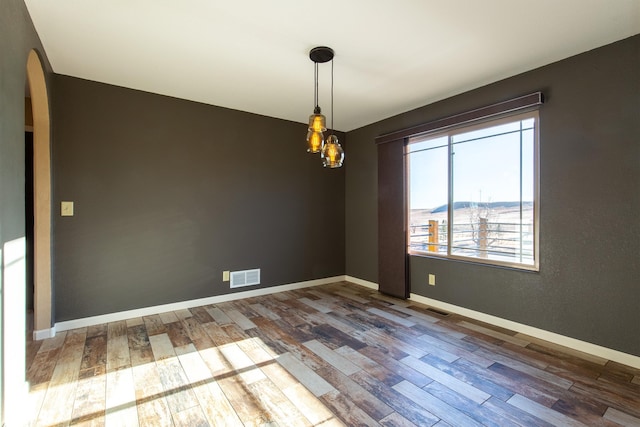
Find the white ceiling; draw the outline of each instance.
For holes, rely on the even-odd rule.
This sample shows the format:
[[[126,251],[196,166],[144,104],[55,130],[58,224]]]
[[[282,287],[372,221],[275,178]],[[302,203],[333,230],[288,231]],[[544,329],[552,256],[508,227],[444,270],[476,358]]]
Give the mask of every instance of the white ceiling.
[[[326,45],[335,49],[335,129],[347,131],[552,62],[640,33],[640,0],[233,0],[24,0],[55,73],[306,123],[313,108],[313,63],[307,55],[313,46]],[[330,63],[320,65],[320,105],[330,121]]]

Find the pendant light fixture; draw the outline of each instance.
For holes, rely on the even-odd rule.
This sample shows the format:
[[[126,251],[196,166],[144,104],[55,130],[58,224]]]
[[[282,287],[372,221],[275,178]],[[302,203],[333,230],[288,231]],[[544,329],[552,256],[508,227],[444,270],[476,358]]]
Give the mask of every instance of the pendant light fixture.
[[[309,118],[309,124],[307,136],[307,151],[311,153],[321,153],[322,162],[324,167],[337,168],[342,166],[344,158],[344,152],[338,141],[334,133],[333,124],[333,61],[334,53],[332,48],[322,46],[313,48],[309,54],[310,59],[314,62],[314,112]],[[326,120],[325,116],[321,114],[321,110],[318,99],[318,64],[327,62],[331,60],[331,133],[325,144],[323,131],[326,131]]]
[[[307,152],[312,153],[319,153],[324,145],[324,136],[323,132],[326,131],[326,120],[325,116],[321,114],[321,109],[319,105],[318,92],[318,64],[330,61],[333,57],[333,50],[327,47],[316,47],[311,50],[309,54],[310,59],[314,62],[314,109],[313,113],[309,118],[309,124],[307,136]]]
[[[333,80],[333,61],[331,61],[331,134],[322,148],[321,153],[322,162],[324,167],[334,168],[338,168],[342,166],[344,159],[344,152],[339,142],[337,137],[334,133],[334,128],[333,121],[334,117],[333,106],[333,86],[334,88]]]

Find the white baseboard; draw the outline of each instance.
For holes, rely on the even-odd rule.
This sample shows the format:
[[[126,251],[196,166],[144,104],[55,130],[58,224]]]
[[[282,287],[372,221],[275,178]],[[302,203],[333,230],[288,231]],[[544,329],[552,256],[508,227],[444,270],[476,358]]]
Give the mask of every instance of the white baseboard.
[[[465,308],[412,293],[409,299],[438,309],[457,314],[520,333],[595,356],[620,363],[629,366],[640,369],[640,357],[576,339],[541,329]]]
[[[33,331],[33,339],[36,341],[54,337],[55,336],[56,328],[55,326],[52,327],[48,329],[36,330]]]
[[[57,331],[64,331],[106,323],[130,319],[132,318],[152,315],[166,312],[212,304],[265,295],[280,292],[322,285],[346,280],[344,275],[307,281],[245,291],[210,297],[160,305],[89,317],[59,322],[51,329],[52,335],[43,337],[38,339],[53,337]],[[48,330],[36,331],[43,334]],[[34,331],[34,340],[36,335]]]
[[[343,280],[353,283],[369,288],[374,290],[378,290],[380,286],[376,283],[368,281],[351,276],[345,275]]]
[[[375,290],[379,288],[378,284],[351,276],[345,275],[275,286],[204,298],[137,309],[66,321],[56,323],[51,329],[34,331],[34,339],[39,340],[54,337],[57,331],[63,331],[105,323],[152,315],[177,310],[259,296],[291,290],[299,289],[344,281],[352,283]],[[410,300],[443,310],[461,315],[520,333],[602,358],[640,369],[640,357],[551,332],[444,302],[411,293]]]

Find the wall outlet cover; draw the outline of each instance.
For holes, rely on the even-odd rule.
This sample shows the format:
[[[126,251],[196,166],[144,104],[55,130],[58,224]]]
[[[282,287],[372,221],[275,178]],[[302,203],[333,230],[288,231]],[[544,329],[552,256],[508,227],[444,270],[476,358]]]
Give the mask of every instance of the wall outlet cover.
[[[74,202],[72,201],[62,201],[61,204],[61,216],[73,216],[74,214]]]

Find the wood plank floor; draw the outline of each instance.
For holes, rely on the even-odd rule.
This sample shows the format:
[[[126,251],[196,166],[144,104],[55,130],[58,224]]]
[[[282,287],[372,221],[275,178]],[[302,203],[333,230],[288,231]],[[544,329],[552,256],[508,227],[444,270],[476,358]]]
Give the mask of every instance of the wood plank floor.
[[[27,344],[27,378],[30,384],[29,412],[33,426],[100,425],[127,426],[426,426],[640,426],[640,370],[454,315],[439,312],[417,303],[390,298],[356,284],[339,283],[155,315],[58,333],[55,338]]]

